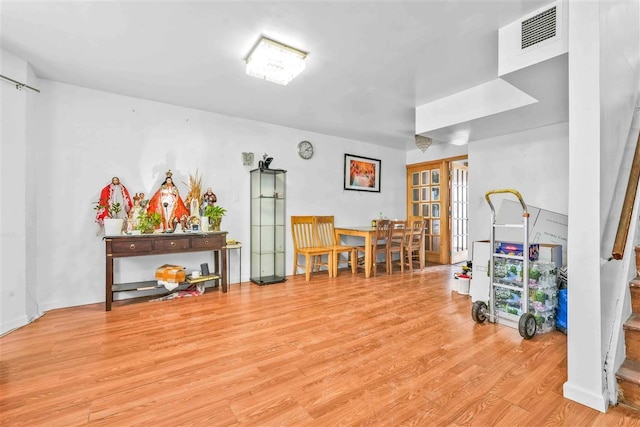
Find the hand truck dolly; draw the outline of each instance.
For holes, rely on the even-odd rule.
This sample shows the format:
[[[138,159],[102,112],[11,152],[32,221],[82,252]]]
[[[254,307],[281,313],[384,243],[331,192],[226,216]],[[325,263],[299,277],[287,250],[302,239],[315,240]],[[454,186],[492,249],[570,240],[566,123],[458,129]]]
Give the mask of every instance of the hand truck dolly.
[[[490,243],[491,253],[489,261],[489,287],[488,304],[483,301],[475,301],[472,307],[472,317],[475,322],[482,323],[487,319],[493,323],[498,322],[517,329],[523,338],[530,339],[535,335],[537,326],[535,317],[529,311],[529,229],[529,215],[526,204],[518,191],[511,189],[488,190],[485,196],[491,210],[491,222]],[[522,206],[522,223],[510,224],[496,224],[496,213],[494,205],[491,200],[491,196],[497,194],[510,194],[516,197]],[[523,228],[523,241],[521,254],[496,253],[496,232],[497,228]],[[498,273],[496,259],[501,269]]]

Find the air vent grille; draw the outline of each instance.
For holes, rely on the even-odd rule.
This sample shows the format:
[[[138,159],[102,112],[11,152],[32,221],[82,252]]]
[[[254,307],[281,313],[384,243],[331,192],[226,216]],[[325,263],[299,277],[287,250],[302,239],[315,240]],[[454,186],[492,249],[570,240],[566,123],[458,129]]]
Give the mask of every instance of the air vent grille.
[[[522,36],[521,43],[521,49],[524,49],[556,36],[556,6],[553,7],[521,22],[521,31]]]

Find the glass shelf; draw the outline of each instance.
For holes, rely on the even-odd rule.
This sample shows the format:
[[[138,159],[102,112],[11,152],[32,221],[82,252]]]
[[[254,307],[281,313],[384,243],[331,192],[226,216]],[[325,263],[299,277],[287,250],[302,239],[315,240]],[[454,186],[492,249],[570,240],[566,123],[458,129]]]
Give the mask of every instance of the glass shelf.
[[[285,226],[286,222],[285,200],[286,170],[256,169],[251,171],[251,204],[250,208],[251,228],[251,241],[250,245],[251,261],[251,271],[250,280],[257,284],[262,285],[286,281],[285,270],[286,258],[285,254],[286,240]]]

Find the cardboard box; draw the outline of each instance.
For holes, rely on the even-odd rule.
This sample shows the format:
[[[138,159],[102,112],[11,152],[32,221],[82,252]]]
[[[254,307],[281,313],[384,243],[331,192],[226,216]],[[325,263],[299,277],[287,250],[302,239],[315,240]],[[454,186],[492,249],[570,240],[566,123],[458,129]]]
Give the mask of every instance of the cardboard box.
[[[508,255],[523,256],[523,243],[503,242],[495,242],[495,253]],[[539,244],[529,244],[529,260],[534,261],[538,259],[539,255]]]
[[[549,211],[541,210],[536,220],[535,224],[530,233],[530,243],[541,243],[561,245],[562,249],[561,251],[562,259],[562,263],[556,263],[556,267],[562,267],[566,265],[568,226],[568,216]]]
[[[550,262],[554,263],[556,267],[562,267],[563,265],[562,246],[558,244],[545,244],[543,243],[539,245],[539,254],[538,261]]]
[[[543,244],[562,245],[562,262],[556,264],[556,268],[566,266],[567,258],[568,216],[563,214],[558,213],[538,208],[527,204],[527,209],[530,214],[529,223],[529,242]],[[502,224],[517,224],[522,223],[522,208],[519,202],[503,199],[496,215],[496,222]],[[523,241],[523,233],[521,229],[500,228],[496,230],[496,240],[503,241]]]
[[[156,269],[156,273],[155,276],[156,280],[169,283],[179,283],[184,282],[186,278],[185,267],[173,265],[166,264]]]
[[[470,289],[469,293],[471,297],[472,302],[481,301],[487,302],[489,298],[489,279],[488,270],[490,251],[490,241],[482,240],[484,241],[474,241],[472,245],[472,276],[470,284]]]

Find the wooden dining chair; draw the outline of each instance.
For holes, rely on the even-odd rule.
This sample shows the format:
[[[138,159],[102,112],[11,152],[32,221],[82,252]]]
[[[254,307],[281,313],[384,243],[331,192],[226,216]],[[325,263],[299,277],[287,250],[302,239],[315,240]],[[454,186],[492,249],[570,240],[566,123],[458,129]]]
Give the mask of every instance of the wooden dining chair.
[[[403,256],[402,255],[403,261],[409,268],[412,273],[413,271],[414,258],[417,254],[419,262],[420,270],[424,269],[425,265],[425,253],[424,244],[426,220],[423,218],[417,218],[412,220],[411,220],[405,234],[405,244]]]
[[[331,256],[333,269],[333,277],[337,277],[338,266],[341,261],[341,254],[347,254],[347,258],[344,262],[351,265],[352,274],[356,274],[357,264],[357,254],[355,246],[342,245],[336,237],[334,225],[334,216],[315,216],[316,226],[318,234],[319,243],[321,246],[330,248],[333,252]],[[316,266],[322,263],[322,261],[316,262]]]
[[[372,242],[371,254],[372,258],[371,263],[371,267],[375,277],[377,274],[377,258],[379,254],[383,254],[385,256],[386,266],[386,272],[389,273],[390,269],[388,253],[388,246],[390,239],[391,221],[389,220],[379,219],[376,224],[376,228]],[[358,257],[360,252],[365,253],[365,246],[357,246]]]
[[[392,220],[390,227],[390,234],[387,257],[389,260],[389,274],[393,274],[393,253],[398,253],[401,272],[404,272],[404,263],[403,258],[405,242],[405,233],[407,225],[407,222],[403,220]]]
[[[331,248],[320,246],[314,216],[291,216],[291,226],[294,249],[294,258],[293,275],[297,274],[298,268],[305,268],[305,280],[310,281],[310,275],[314,267],[318,256],[327,255],[328,259],[328,271],[329,277],[332,277],[333,271],[333,267],[332,256],[333,252]],[[304,257],[304,264],[300,263],[300,256]]]

